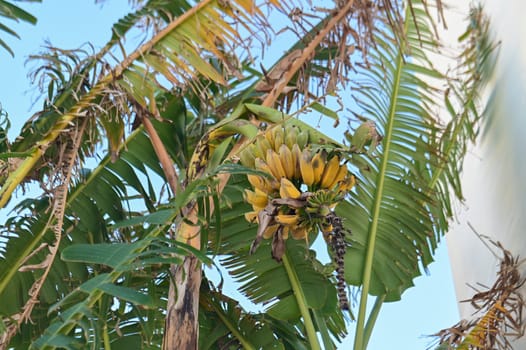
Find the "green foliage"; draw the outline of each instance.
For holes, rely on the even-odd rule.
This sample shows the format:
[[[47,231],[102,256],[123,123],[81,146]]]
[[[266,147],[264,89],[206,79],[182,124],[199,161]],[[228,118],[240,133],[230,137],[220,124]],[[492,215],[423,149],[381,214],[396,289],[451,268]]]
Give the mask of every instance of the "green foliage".
[[[324,102],[329,95],[345,94],[347,63],[333,59],[352,54],[350,39],[338,25],[314,50],[277,99],[278,109],[261,103],[269,93],[258,88],[263,83],[270,86],[275,69],[289,69],[292,62],[277,60],[270,71],[261,75],[250,60],[233,57],[234,51],[249,55],[240,31],[232,22],[242,23],[250,34],[268,35],[262,10],[245,1],[203,1],[193,5],[184,1],[150,0],[114,25],[109,43],[100,51],[51,49],[32,58],[41,64],[34,74],[46,88],[46,100],[41,110],[27,122],[18,138],[11,143],[4,135],[9,123],[0,124],[0,177],[2,181],[0,200],[4,204],[17,186],[36,183],[46,190],[34,198],[22,198],[0,231],[0,299],[10,303],[0,303],[0,335],[9,334],[10,348],[104,348],[157,349],[162,341],[170,280],[168,268],[192,254],[204,265],[220,264],[235,279],[240,291],[262,312],[248,311],[203,275],[199,308],[201,349],[335,349],[347,332],[344,314],[339,308],[334,264],[321,262],[319,248],[311,244],[319,234],[312,231],[308,241],[287,240],[282,264],[271,258],[271,243],[264,241],[253,255],[248,252],[258,227],[243,218],[250,208],[243,198],[243,191],[250,187],[245,175],[262,173],[235,163],[240,151],[268,126],[290,123],[308,131],[310,148],[339,152],[344,155],[359,181],[349,198],[343,199],[336,210],[346,229],[345,279],[348,284],[361,289],[356,350],[364,350],[382,301],[396,301],[430,263],[439,241],[448,228],[453,196],[461,197],[459,174],[467,143],[475,138],[479,121],[478,94],[484,82],[479,63],[487,60],[492,47],[483,36],[488,27],[473,20],[463,39],[467,43],[460,56],[459,79],[451,79],[435,69],[427,56],[440,51],[425,3],[413,0],[403,19],[403,28],[373,21],[355,34],[369,44],[362,48],[366,64],[354,66],[357,79],[350,90],[358,105],[351,105],[355,114],[371,123],[347,136],[350,145],[339,143],[301,115],[310,108],[335,122],[343,115]],[[74,130],[84,117],[89,121],[79,152],[79,165],[68,188],[59,257],[53,261],[28,323],[18,326],[16,320],[31,297],[26,293],[40,282],[50,247],[56,242],[52,227],[58,171],[63,165],[62,157]],[[105,60],[133,28],[143,24],[163,27],[118,65],[112,67]],[[183,222],[199,227],[201,246],[199,250],[179,241],[175,234]],[[331,12],[304,32],[306,38],[291,46],[289,53],[306,47],[334,17]],[[153,136],[158,136],[175,170],[179,187],[166,189],[167,174]],[[444,102],[453,119],[445,127],[438,123],[433,111]],[[366,326],[365,308],[369,294],[379,298]],[[428,77],[450,85],[446,95],[428,82]],[[196,202],[198,221],[192,224],[184,217]],[[152,122],[154,135],[139,124],[146,118]],[[289,112],[297,101],[306,103],[291,117]],[[23,165],[13,172],[6,161],[16,161]],[[397,8],[387,14],[399,21]]]
[[[36,24],[37,18],[32,15],[18,6],[17,6],[11,1],[6,1],[2,0],[0,3],[0,18],[4,18],[18,22],[21,21],[26,22],[32,24]],[[20,38],[18,34],[12,29],[8,26],[1,22],[0,23],[0,31],[8,34],[17,38]],[[0,38],[0,46],[2,47],[14,57],[14,53],[10,47],[5,41]],[[41,2],[41,0],[20,0],[27,2]]]

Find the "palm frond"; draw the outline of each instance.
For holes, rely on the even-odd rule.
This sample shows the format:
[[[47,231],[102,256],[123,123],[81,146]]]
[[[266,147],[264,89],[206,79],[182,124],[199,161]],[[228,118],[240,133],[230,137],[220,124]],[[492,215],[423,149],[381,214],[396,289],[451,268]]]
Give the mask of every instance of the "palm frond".
[[[128,142],[121,145],[127,149],[115,163],[111,163],[108,155],[93,172],[83,168],[84,175],[77,178],[76,184],[70,190],[65,208],[66,215],[64,230],[67,234],[67,239],[62,242],[60,249],[81,243],[98,243],[114,241],[128,242],[137,240],[143,232],[139,230],[121,229],[117,232],[108,228],[113,224],[133,215],[143,215],[129,210],[130,202],[135,194],[144,199],[144,206],[153,212],[156,194],[151,183],[151,171],[163,175],[158,164],[152,159],[153,150],[147,135],[140,128],[128,138]],[[4,317],[16,314],[11,306],[21,308],[27,301],[27,296],[23,293],[29,283],[33,283],[39,276],[39,272],[30,272],[25,266],[37,265],[44,259],[47,249],[44,244],[50,244],[50,232],[46,224],[49,220],[51,200],[46,195],[40,199],[23,201],[15,210],[21,214],[8,220],[1,235],[6,241],[2,243],[0,295],[8,297],[17,295],[10,304],[2,304],[0,312]],[[58,260],[54,263],[49,277],[44,286],[40,301],[40,307],[49,307],[88,279],[89,271],[85,264]],[[49,321],[47,315],[43,314],[41,319],[34,315],[32,319],[40,327],[45,328]],[[143,182],[150,183],[149,188],[144,188]],[[32,252],[39,246],[41,247],[37,254]],[[31,325],[24,328],[31,330]]]
[[[276,348],[282,348],[285,341],[281,339],[274,337],[273,330],[273,320],[265,315],[249,313],[242,309],[238,302],[228,297],[221,292],[210,287],[206,281],[201,285],[200,302],[202,316],[199,317],[200,323],[200,330],[199,349],[213,349],[228,345],[232,348],[243,349]]]
[[[431,32],[426,13],[413,2],[413,10],[417,17],[406,19],[407,46],[400,49],[388,27],[377,31],[375,39],[378,48],[370,50],[368,60],[371,66],[359,71],[366,78],[359,82],[358,104],[364,117],[375,121],[383,139],[376,157],[352,156],[364,158],[369,168],[360,172],[357,192],[350,201],[339,207],[338,213],[347,219],[347,224],[352,230],[352,245],[346,256],[346,263],[349,267],[347,278],[350,284],[360,285],[369,279],[368,292],[374,295],[387,295],[387,300],[397,300],[405,289],[412,285],[412,279],[420,274],[418,266],[421,262],[424,267],[430,262],[437,238],[431,234],[434,230],[434,222],[423,202],[437,204],[430,196],[433,192],[426,180],[430,162],[439,151],[435,148],[433,136],[437,131],[437,125],[429,103],[437,100],[437,90],[424,81],[423,74],[435,77],[441,75],[426,61],[426,51],[435,51],[437,45]],[[419,37],[415,29],[415,23],[419,24]]]
[[[441,105],[441,90],[431,85],[435,78],[447,82],[448,77],[436,70],[428,57],[430,53],[437,52],[439,45],[433,32],[433,27],[425,2],[411,1],[404,18],[404,35],[399,44],[390,28],[381,27],[375,34],[376,47],[369,52],[368,65],[362,72],[366,79],[359,82],[356,96],[360,112],[365,118],[373,120],[383,138],[376,156],[351,155],[363,165],[359,176],[360,183],[350,201],[340,206],[338,212],[347,219],[347,224],[353,233],[351,238],[352,246],[346,255],[346,277],[349,283],[362,287],[360,308],[355,346],[362,346],[366,302],[368,294],[376,295],[387,301],[398,300],[404,291],[412,285],[412,281],[431,262],[434,251],[441,237],[447,230],[450,217],[451,199],[446,189],[452,186],[459,191],[457,167],[463,156],[463,152],[451,153],[443,150],[462,149],[469,138],[469,126],[473,126],[473,120],[459,121],[463,126],[455,128],[456,135],[452,137],[450,124],[442,138],[440,121],[434,115],[434,109]],[[463,89],[457,96],[475,102],[480,86],[474,86],[470,89]],[[469,113],[477,114],[477,106],[470,104]],[[452,171],[447,174],[442,172],[443,167]],[[439,177],[442,181],[436,187]]]
[[[37,18],[18,6],[17,6],[11,1],[0,1],[0,17],[18,22],[21,21],[33,24],[37,23]],[[0,23],[0,31],[1,31],[14,37],[19,38],[19,36],[16,31],[15,31],[8,26],[1,22]],[[14,56],[14,53],[10,47],[5,41],[0,38],[0,46],[2,47],[12,55],[10,56]],[[28,2],[41,2],[41,0],[21,0]]]
[[[74,95],[74,103],[68,106],[51,121],[47,133],[39,136],[38,147],[32,145],[27,151],[27,156],[21,161],[17,171],[11,173],[0,190],[0,205],[4,206],[14,190],[27,176],[50,146],[68,126],[70,122],[83,115],[103,96],[115,85],[126,91],[138,104],[147,109],[151,107],[150,102],[154,101],[156,91],[162,86],[158,81],[160,76],[176,87],[184,87],[186,82],[191,81],[198,74],[218,83],[226,83],[226,77],[205,59],[207,52],[223,61],[228,68],[230,61],[223,53],[242,43],[242,39],[237,29],[228,22],[225,16],[232,17],[241,24],[258,22],[265,23],[260,7],[255,6],[249,1],[230,2],[226,5],[208,0],[199,3],[175,19],[153,36],[150,40],[128,56],[116,67],[101,77],[83,95]]]

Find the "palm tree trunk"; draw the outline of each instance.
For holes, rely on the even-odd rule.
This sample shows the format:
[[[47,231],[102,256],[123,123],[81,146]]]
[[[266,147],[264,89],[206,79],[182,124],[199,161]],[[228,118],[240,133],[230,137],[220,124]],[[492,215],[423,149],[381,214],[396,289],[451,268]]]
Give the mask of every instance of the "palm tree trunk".
[[[168,350],[184,349],[193,350],[197,350],[199,337],[198,330],[198,318],[199,292],[201,281],[201,266],[199,260],[194,256],[187,256],[182,264],[178,265],[172,265],[170,269],[170,275],[171,279],[168,297],[167,314],[166,316],[165,331],[162,350]]]

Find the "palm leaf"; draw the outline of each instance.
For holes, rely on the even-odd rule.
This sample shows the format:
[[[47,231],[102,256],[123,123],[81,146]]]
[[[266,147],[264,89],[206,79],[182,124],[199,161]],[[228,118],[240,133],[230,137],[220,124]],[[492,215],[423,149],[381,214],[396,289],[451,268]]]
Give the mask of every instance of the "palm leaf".
[[[262,348],[277,349],[285,349],[283,340],[274,338],[272,326],[273,326],[272,319],[260,314],[251,314],[242,309],[238,302],[213,289],[208,289],[206,279],[201,287],[200,300],[200,330],[199,349],[213,349],[221,347],[224,344],[229,344],[230,348],[247,349],[258,349]]]
[[[125,209],[132,193],[137,193],[144,201],[146,207],[152,211],[155,193],[145,189],[142,184],[145,180],[150,182],[151,170],[162,175],[157,163],[153,162],[151,143],[142,130],[138,128],[122,146],[127,148],[118,161],[110,164],[110,156],[106,157],[87,177],[78,179],[76,186],[71,189],[66,206],[66,220],[64,229],[70,239],[63,241],[61,249],[80,243],[100,243],[112,240],[108,226],[135,214]],[[0,306],[1,314],[7,316],[13,314],[25,304],[28,296],[23,293],[38,277],[38,273],[17,272],[22,264],[38,264],[45,257],[45,251],[32,255],[31,259],[25,262],[26,258],[42,241],[48,242],[50,234],[47,228],[49,199],[45,197],[39,200],[26,200],[16,209],[23,214],[19,217],[13,217],[5,225],[7,230],[1,234],[8,240],[2,246],[3,257],[0,261],[1,270],[0,295],[10,298],[14,302]],[[84,264],[56,260],[41,295],[41,306],[44,308],[55,303],[88,278],[88,270]],[[121,229],[118,239],[129,241],[137,239],[142,231]],[[41,314],[42,318],[32,317],[39,327],[45,328],[49,320],[45,314]],[[35,216],[22,215],[28,210],[39,213]],[[68,276],[69,282],[64,281],[64,276]],[[154,165],[152,170],[147,165]]]
[[[17,170],[10,174],[0,191],[0,205],[4,206],[14,190],[28,175],[47,149],[68,125],[72,121],[92,107],[94,102],[106,93],[111,86],[118,85],[128,93],[144,109],[150,105],[146,102],[154,99],[154,93],[160,86],[157,79],[159,75],[178,87],[198,74],[218,83],[225,83],[225,76],[201,57],[206,51],[220,58],[224,56],[220,53],[242,42],[239,32],[225,20],[224,15],[233,16],[242,23],[250,23],[254,20],[264,21],[261,10],[249,1],[230,2],[226,7],[215,1],[208,0],[201,2],[170,23],[146,43],[123,60],[121,64],[99,79],[81,97],[75,96],[75,102],[50,122],[50,127],[38,142],[38,147],[33,146],[27,150],[28,156],[22,161]]]
[[[418,164],[428,164],[436,152],[433,148],[433,135],[437,130],[428,102],[436,99],[433,89],[423,80],[422,73],[429,72],[433,77],[440,74],[431,68],[425,58],[425,50],[434,50],[432,33],[428,29],[425,12],[421,9],[414,8],[419,26],[420,38],[416,33],[412,18],[406,18],[407,34],[407,48],[399,48],[395,43],[393,34],[386,29],[377,33],[376,41],[379,49],[369,51],[370,68],[362,72],[365,78],[360,84],[360,92],[357,99],[365,117],[375,121],[383,137],[378,157],[365,159],[369,169],[360,173],[360,182],[356,193],[351,200],[338,207],[338,213],[347,219],[347,224],[352,230],[352,246],[346,255],[347,279],[351,284],[358,285],[367,284],[364,288],[374,295],[386,295],[386,301],[399,299],[403,291],[412,285],[412,279],[420,274],[418,266],[421,262],[424,267],[432,261],[431,257],[438,238],[431,234],[434,230],[434,223],[423,203],[438,204],[430,197],[431,189],[426,182],[426,167]],[[421,44],[422,40],[430,44]],[[411,53],[406,57],[405,52]]]
[[[396,44],[395,34],[387,28],[382,28],[375,32],[377,47],[369,52],[369,67],[364,71],[360,71],[366,78],[360,82],[357,97],[360,114],[375,121],[383,139],[375,157],[352,155],[368,165],[361,169],[356,193],[352,195],[351,199],[337,208],[337,212],[346,219],[346,226],[352,230],[352,247],[347,251],[345,259],[347,282],[362,287],[355,348],[362,349],[364,340],[363,336],[365,311],[368,294],[376,295],[383,301],[397,301],[406,289],[413,285],[412,281],[431,262],[434,251],[442,235],[447,231],[451,205],[451,197],[445,194],[450,185],[459,190],[456,180],[458,173],[457,165],[462,161],[463,152],[442,154],[449,142],[462,149],[465,145],[468,121],[464,121],[464,130],[456,129],[461,135],[437,137],[441,132],[439,124],[433,116],[433,108],[441,105],[439,90],[430,85],[429,81],[438,78],[443,80],[447,78],[435,69],[428,58],[428,53],[438,50],[438,44],[434,38],[431,22],[424,4],[418,1],[412,1],[406,12],[404,28],[406,33],[400,46]],[[479,87],[472,86],[473,90],[464,90],[459,96],[470,99],[474,97]],[[447,174],[441,173],[444,166],[453,171]],[[437,178],[441,179],[441,188],[436,188]]]
[[[35,17],[26,11],[9,1],[2,0],[0,3],[0,17],[6,18],[17,22],[22,21],[33,24],[36,24],[37,20]],[[0,31],[4,32],[19,39],[19,35],[13,30],[11,28],[0,22]],[[14,53],[10,47],[5,41],[0,38],[0,45],[14,57]],[[28,2],[39,2],[42,0],[21,0]]]

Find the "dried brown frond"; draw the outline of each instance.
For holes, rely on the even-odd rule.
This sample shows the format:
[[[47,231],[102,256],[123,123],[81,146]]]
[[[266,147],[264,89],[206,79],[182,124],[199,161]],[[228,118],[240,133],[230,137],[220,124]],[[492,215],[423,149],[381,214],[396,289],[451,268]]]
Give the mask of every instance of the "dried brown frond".
[[[389,27],[394,34],[394,39],[400,47],[404,47],[403,43],[406,39],[404,24],[407,14],[413,22],[419,37],[419,24],[416,19],[419,14],[415,13],[413,2],[409,1],[409,11],[406,12],[401,1],[391,0],[356,0],[352,1],[335,1],[335,8],[317,7],[310,9],[303,7],[288,8],[287,18],[291,21],[277,33],[287,32],[292,33],[299,41],[273,68],[267,70],[263,69],[264,78],[257,86],[258,91],[269,92],[280,80],[285,86],[276,101],[283,110],[289,111],[293,102],[298,102],[302,107],[314,101],[323,102],[327,95],[333,95],[346,87],[355,65],[360,64],[367,66],[369,49],[376,46],[375,40],[376,32]],[[443,6],[439,0],[431,5],[424,1],[418,6],[425,11],[429,25],[435,28],[435,24],[430,15],[429,7],[434,7],[441,16]],[[361,54],[353,59],[356,52]],[[316,42],[316,46],[312,47],[312,42]],[[292,55],[296,62],[292,64]]]
[[[520,260],[515,257],[498,242],[494,244],[503,252],[497,279],[493,285],[486,290],[475,293],[472,298],[462,302],[470,302],[475,309],[475,318],[469,322],[464,320],[449,328],[440,331],[434,335],[440,339],[438,343],[451,349],[490,350],[488,349],[509,350],[513,349],[510,339],[523,337],[525,327],[522,315],[524,307],[524,300],[519,290],[524,284],[526,279],[519,273]]]
[[[28,292],[29,298],[23,307],[21,312],[11,316],[10,320],[6,320],[8,325],[6,330],[0,339],[0,349],[6,348],[12,338],[24,322],[30,322],[33,309],[39,302],[40,292],[47,278],[59,250],[60,243],[63,235],[63,227],[68,190],[81,145],[88,120],[84,118],[81,124],[71,128],[66,132],[64,137],[69,141],[63,144],[59,153],[57,167],[51,177],[54,187],[49,191],[52,198],[52,211],[46,226],[55,236],[54,245],[42,244],[24,259],[24,265],[19,268],[20,272],[43,270],[42,276],[35,280]],[[30,258],[46,248],[48,252],[42,261],[34,264],[25,264]]]

